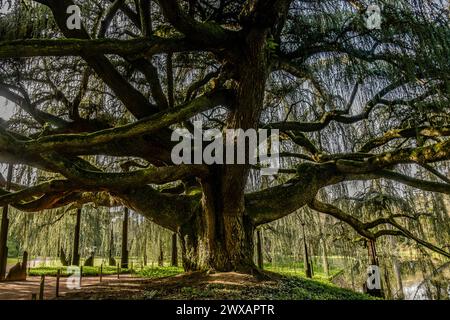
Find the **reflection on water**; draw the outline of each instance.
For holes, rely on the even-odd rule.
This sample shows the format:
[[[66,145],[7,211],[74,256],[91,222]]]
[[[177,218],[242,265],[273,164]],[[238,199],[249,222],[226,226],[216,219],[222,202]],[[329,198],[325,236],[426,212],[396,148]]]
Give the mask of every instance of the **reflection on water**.
[[[404,279],[403,284],[404,293],[405,297],[405,300],[428,300],[432,299],[428,290],[427,291],[427,286],[425,282],[423,282],[423,277],[417,275],[415,276],[410,276]],[[441,290],[447,293],[447,299],[450,299],[450,283],[447,283],[447,289]],[[441,297],[441,299],[445,299],[445,297]]]

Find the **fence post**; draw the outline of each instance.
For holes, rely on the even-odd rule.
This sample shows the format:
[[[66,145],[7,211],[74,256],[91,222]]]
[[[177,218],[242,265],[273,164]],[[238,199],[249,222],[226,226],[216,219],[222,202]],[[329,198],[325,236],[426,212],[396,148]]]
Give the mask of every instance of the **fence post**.
[[[44,300],[44,295],[45,279],[45,275],[42,275],[41,278],[40,282],[39,295],[39,300]]]
[[[59,269],[57,270],[56,281],[56,296],[58,299],[59,295],[59,289],[60,283],[61,269]]]
[[[103,262],[100,267],[100,275],[99,273],[100,278],[100,282],[102,282],[102,276],[103,266]]]
[[[82,285],[83,271],[83,266],[81,266],[80,269],[80,279],[79,284],[80,282],[80,288]]]
[[[120,279],[120,265],[121,264],[117,263],[117,279]]]

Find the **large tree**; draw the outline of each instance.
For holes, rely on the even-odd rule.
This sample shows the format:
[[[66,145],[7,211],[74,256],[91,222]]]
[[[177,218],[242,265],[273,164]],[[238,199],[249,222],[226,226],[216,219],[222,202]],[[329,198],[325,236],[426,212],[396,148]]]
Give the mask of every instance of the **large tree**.
[[[387,179],[422,190],[450,194],[449,178],[438,169],[450,159],[450,122],[448,101],[450,89],[448,6],[444,1],[378,1],[382,9],[382,29],[370,28],[364,18],[368,3],[363,1],[237,0],[133,0],[114,0],[74,1],[80,6],[83,22],[80,29],[69,29],[67,8],[75,3],[71,0],[0,1],[3,13],[0,23],[0,95],[21,108],[16,116],[0,125],[0,162],[31,166],[48,176],[31,187],[13,183],[13,191],[0,190],[0,207],[8,204],[28,212],[91,202],[106,206],[126,206],[179,235],[182,243],[183,263],[186,270],[211,269],[223,271],[239,270],[248,272],[256,269],[253,260],[253,240],[255,228],[286,216],[305,206],[347,222],[363,237],[372,240],[384,235],[398,235],[410,238],[450,258],[450,253],[418,237],[405,227],[402,215],[363,221],[318,197],[332,185],[361,180]],[[173,165],[171,134],[175,128],[193,129],[193,119],[203,120],[206,127],[222,129],[278,128],[282,142],[282,167],[277,176],[266,179],[256,191],[248,187],[249,177],[258,176],[261,165],[187,165]],[[419,164],[438,179],[419,179],[402,171],[403,165]],[[96,161],[99,157],[120,160],[122,167],[102,166]]]

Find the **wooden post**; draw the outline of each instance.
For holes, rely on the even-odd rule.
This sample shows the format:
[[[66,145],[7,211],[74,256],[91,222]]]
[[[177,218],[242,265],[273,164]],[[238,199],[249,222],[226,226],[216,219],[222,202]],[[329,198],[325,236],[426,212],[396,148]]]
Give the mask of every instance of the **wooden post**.
[[[100,267],[100,275],[99,273],[100,280],[99,278],[100,282],[102,282],[102,278],[103,266],[103,262]]]
[[[0,231],[0,281],[4,280],[6,276],[6,270],[8,253],[7,242],[9,225],[8,212],[9,207],[6,204],[3,208]],[[13,166],[11,163],[8,167],[7,178],[5,189],[8,191],[10,189],[12,178],[13,170]]]
[[[59,269],[57,270],[56,281],[56,298],[60,297],[59,296],[59,289],[60,283],[61,269]]]
[[[81,288],[82,285],[83,271],[83,266],[81,266],[80,269],[80,281],[79,282]]]
[[[39,295],[39,300],[44,300],[44,295],[45,279],[45,275],[42,275],[41,278],[40,282]]]
[[[120,265],[121,264],[117,263],[117,279],[120,279]]]

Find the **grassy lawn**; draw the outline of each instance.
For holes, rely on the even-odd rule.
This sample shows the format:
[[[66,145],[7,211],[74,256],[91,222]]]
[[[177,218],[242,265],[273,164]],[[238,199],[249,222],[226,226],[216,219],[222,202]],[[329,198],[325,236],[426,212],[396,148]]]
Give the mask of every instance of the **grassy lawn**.
[[[264,264],[264,268],[265,270],[281,274],[288,276],[297,276],[305,278],[306,276],[302,262],[293,263],[284,265],[280,265]],[[324,272],[320,265],[313,265],[313,277],[314,279],[326,281],[342,271],[343,269],[330,267],[329,270],[329,276]]]
[[[261,300],[372,300],[373,298],[367,295],[340,288],[328,282],[314,279],[308,279],[298,276],[284,276],[275,283],[269,282],[254,283],[244,286],[235,285],[228,283],[211,283],[189,286],[185,286],[174,292],[155,295],[156,298],[169,299],[184,299],[188,300],[205,299],[228,299]]]
[[[176,268],[153,268],[145,270],[144,275],[149,278],[141,283],[131,282],[134,286],[127,286],[125,277],[122,283],[112,283],[106,287],[99,285],[91,286],[88,292],[79,291],[70,293],[65,299],[79,299],[102,300],[106,299],[155,300],[207,300],[211,299],[220,300],[319,300],[372,300],[370,296],[337,287],[326,280],[308,279],[298,276],[289,276],[272,273],[266,273],[269,277],[263,280],[252,275],[236,273],[208,273],[204,272],[184,273],[174,276],[169,276],[180,271]],[[138,285],[141,290],[136,290]]]
[[[61,276],[67,276],[74,273],[66,267],[56,266],[46,266],[44,267],[40,267],[30,268],[28,274],[31,276],[39,276],[43,275],[50,276],[56,276],[58,270],[61,270]],[[100,273],[100,267],[86,267],[86,265],[83,269],[83,276],[98,276]],[[103,275],[108,275],[117,274],[117,268],[115,267],[104,266],[102,272]],[[120,274],[127,274],[131,272],[127,269],[120,269]]]
[[[183,272],[183,268],[171,267],[147,267],[140,270],[120,269],[120,274],[132,274],[138,277],[151,278],[158,278],[177,275]],[[58,270],[61,270],[61,274],[63,277],[74,273],[66,267],[56,266],[48,266],[46,267],[42,267],[30,268],[28,275],[32,276],[39,276],[43,275],[50,276],[56,276]],[[93,267],[88,267],[84,266],[82,272],[84,276],[99,276],[100,272],[100,267],[97,266]],[[113,275],[117,274],[117,267],[104,266],[102,270],[102,275]]]
[[[7,260],[7,264],[9,265],[13,265],[17,263],[18,261],[18,259],[16,258],[8,258]]]
[[[142,286],[141,294],[133,296],[134,299],[234,299],[283,300],[365,300],[374,298],[367,295],[340,288],[330,282],[329,278],[319,268],[315,268],[313,280],[306,278],[301,262],[294,265],[284,266],[273,266],[269,264],[265,265],[265,269],[273,279],[261,281],[256,279],[252,276],[232,273],[208,274],[185,273],[181,267],[153,267],[137,268],[137,270],[125,269],[120,270],[121,274],[133,274],[133,276],[148,279]],[[29,275],[36,276],[44,275],[51,276],[56,276],[58,268],[62,270],[62,276],[69,275],[66,267],[55,266],[41,266],[30,269]],[[109,292],[103,292],[100,288],[96,295],[98,299],[114,297],[118,299],[127,298],[120,288]],[[83,267],[83,276],[99,276],[100,266],[93,267]],[[103,275],[112,275],[117,274],[117,267],[103,266]],[[331,269],[330,275],[338,273],[341,269]]]
[[[310,279],[298,276],[285,276],[281,282],[280,286],[281,291],[275,292],[273,299],[300,300],[370,300],[375,299],[370,296],[360,293],[338,287],[332,284],[326,280]]]

